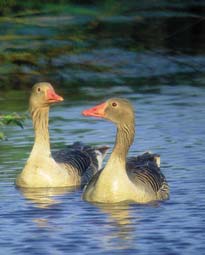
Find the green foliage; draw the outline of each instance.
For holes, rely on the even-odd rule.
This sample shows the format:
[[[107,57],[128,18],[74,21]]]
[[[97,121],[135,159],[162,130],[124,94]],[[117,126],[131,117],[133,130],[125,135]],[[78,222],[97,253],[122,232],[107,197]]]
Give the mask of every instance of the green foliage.
[[[95,15],[98,13],[94,11],[98,8],[98,12],[102,12],[103,15],[109,15],[119,13],[122,9],[126,9],[126,5],[122,1],[116,0],[101,0],[97,1],[91,0],[80,0],[76,1],[66,0],[34,0],[36,1],[30,0],[25,1],[9,0],[0,0],[0,14],[4,16],[10,15],[14,16],[23,15],[33,11],[36,12],[50,13],[48,12],[57,13],[67,13],[81,15]]]
[[[13,114],[0,115],[0,140],[2,140],[6,138],[3,131],[2,130],[5,126],[10,125],[16,125],[21,127],[22,129],[23,127],[23,121],[25,120],[25,116],[22,116],[16,113],[11,113]]]
[[[0,14],[5,15],[6,15],[14,11],[15,9],[19,9],[20,7],[20,5],[16,3],[18,2],[15,0],[0,0]]]

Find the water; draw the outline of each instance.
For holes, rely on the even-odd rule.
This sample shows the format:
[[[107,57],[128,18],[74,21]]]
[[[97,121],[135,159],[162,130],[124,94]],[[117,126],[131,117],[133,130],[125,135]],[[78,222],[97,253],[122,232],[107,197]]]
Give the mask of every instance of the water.
[[[33,142],[33,133],[31,121],[27,120],[23,130],[17,127],[10,127],[6,129],[9,140],[1,142],[0,147],[1,156],[0,161],[0,254],[120,254],[202,254],[204,250],[205,226],[205,215],[204,193],[205,173],[204,169],[205,137],[204,129],[205,123],[204,113],[205,105],[205,88],[200,86],[183,85],[179,86],[164,85],[146,86],[136,89],[136,86],[119,88],[113,87],[109,90],[110,95],[126,96],[133,104],[136,110],[137,126],[136,139],[128,155],[134,155],[147,150],[161,154],[162,171],[167,178],[171,191],[170,200],[160,203],[148,205],[94,205],[81,200],[82,190],[57,189],[43,190],[19,190],[15,188],[14,183],[16,175],[23,167],[27,158]],[[50,127],[52,148],[56,149],[78,140],[97,145],[106,144],[113,146],[115,131],[114,126],[106,121],[87,118],[80,115],[82,110],[102,101],[105,97],[104,93],[99,88],[96,98],[92,95],[91,100],[81,99],[71,100],[65,90],[60,93],[65,96],[65,101],[61,104],[52,107],[50,117]],[[18,112],[24,112],[26,108],[26,99],[24,91],[17,94],[3,95],[4,100],[0,101],[1,106],[11,111],[18,107]],[[93,92],[88,90],[88,97]]]

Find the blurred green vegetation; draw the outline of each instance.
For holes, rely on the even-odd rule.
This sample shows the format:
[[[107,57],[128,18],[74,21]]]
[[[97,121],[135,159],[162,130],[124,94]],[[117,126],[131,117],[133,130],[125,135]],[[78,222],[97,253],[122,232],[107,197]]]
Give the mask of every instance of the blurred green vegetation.
[[[94,48],[98,43],[102,42],[100,33],[110,27],[112,29],[107,33],[112,34],[115,29],[124,29],[123,21],[118,24],[114,24],[108,25],[101,20],[107,17],[111,17],[116,15],[120,15],[124,12],[131,13],[133,5],[132,1],[128,4],[123,0],[102,0],[96,1],[92,0],[82,1],[78,0],[76,1],[60,0],[56,1],[52,0],[48,1],[43,0],[30,1],[0,0],[0,89],[23,89],[27,88],[32,84],[41,80],[48,80],[63,85],[68,81],[62,78],[61,65],[57,66],[53,64],[57,58],[60,58],[66,54],[76,54],[88,51]],[[84,64],[71,66],[80,71],[80,68],[97,72],[101,72],[111,68],[93,64],[91,60]],[[66,67],[70,68],[71,64],[65,63]],[[105,39],[110,35],[106,34],[104,39]]]
[[[129,1],[123,0],[50,0],[23,1],[11,0],[0,0],[0,90],[7,90],[13,89],[19,90],[28,88],[38,81],[46,80],[70,89],[89,85],[112,84],[120,85],[129,81],[136,84],[136,78],[134,74],[134,66],[138,61],[133,62],[132,74],[124,59],[124,56],[134,53],[153,51],[170,51],[177,54],[182,53],[189,54],[192,50],[196,55],[204,54],[204,21],[196,16],[192,17],[192,13],[198,13],[203,11],[205,7],[201,0],[197,5],[191,0],[186,1],[150,0]],[[110,48],[110,56],[99,52]],[[119,56],[115,53],[115,49],[119,49]],[[129,75],[125,76],[128,67]],[[120,59],[115,61],[116,56]]]
[[[6,139],[6,137],[3,130],[6,127],[4,126],[11,125],[16,125],[21,127],[22,129],[23,127],[23,121],[25,120],[25,116],[17,114],[18,113],[13,113],[11,114],[7,114],[1,115],[0,113],[0,140],[2,140]]]
[[[125,5],[126,1],[108,0],[100,0],[96,1],[92,0],[79,0],[75,1],[69,0],[48,0],[50,1],[42,0],[34,0],[36,1],[29,0],[25,1],[9,0],[0,0],[0,14],[4,16],[13,15],[11,16],[26,15],[39,12],[44,13],[66,13],[82,15],[96,15],[100,12],[108,15],[112,15],[115,13],[119,13],[123,11],[127,11],[127,10],[132,8],[132,3]]]
[[[135,15],[137,11],[152,11],[156,10],[156,9],[160,11],[165,10],[169,10],[170,8],[179,9],[185,11],[190,8],[201,9],[202,6],[202,12],[203,14],[204,0],[171,0],[173,1],[165,0],[135,0],[131,1],[123,0],[62,0],[29,0],[25,1],[13,0],[0,0],[0,16],[18,16],[31,14],[44,13],[62,13],[82,15],[112,15],[116,14],[120,15],[122,13],[126,15],[131,13]]]

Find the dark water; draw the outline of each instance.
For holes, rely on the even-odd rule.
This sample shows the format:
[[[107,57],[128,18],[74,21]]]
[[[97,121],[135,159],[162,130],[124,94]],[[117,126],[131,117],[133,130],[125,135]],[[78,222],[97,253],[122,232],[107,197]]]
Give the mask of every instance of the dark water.
[[[205,137],[204,129],[205,123],[204,113],[205,105],[205,88],[188,85],[176,86],[160,86],[152,87],[147,86],[137,90],[131,87],[111,88],[109,93],[128,97],[136,108],[137,130],[135,142],[130,151],[130,156],[149,150],[161,154],[162,170],[168,180],[171,191],[170,201],[152,205],[95,205],[84,202],[81,198],[82,190],[74,191],[63,189],[24,191],[17,190],[13,184],[17,173],[21,170],[29,153],[33,139],[33,133],[30,119],[25,124],[25,129],[21,130],[15,127],[9,127],[9,140],[1,142],[0,147],[1,154],[0,161],[0,254],[125,254],[203,254],[204,250],[205,226],[205,215],[204,193],[205,173],[204,169]],[[50,128],[52,148],[61,148],[66,144],[78,140],[82,140],[91,144],[104,144],[113,145],[115,129],[109,122],[84,118],[80,113],[84,109],[100,101],[105,97],[103,92],[97,90],[99,99],[85,100],[74,100],[70,101],[66,91],[61,93],[65,96],[65,101],[60,105],[52,107]],[[2,107],[15,104],[20,112],[25,109],[26,99],[23,93],[17,95],[4,95],[4,100],[0,101]]]

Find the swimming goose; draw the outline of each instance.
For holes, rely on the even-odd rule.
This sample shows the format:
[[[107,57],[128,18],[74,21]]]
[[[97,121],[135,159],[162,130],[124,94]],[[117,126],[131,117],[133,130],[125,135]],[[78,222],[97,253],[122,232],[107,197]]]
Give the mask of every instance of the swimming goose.
[[[60,187],[77,186],[86,184],[93,174],[97,172],[101,167],[103,159],[108,149],[107,145],[96,149],[78,142],[71,145],[62,150],[55,152],[51,155],[49,137],[48,122],[49,108],[51,104],[63,101],[63,98],[57,94],[51,84],[46,82],[42,82],[34,85],[31,94],[29,104],[29,108],[32,118],[35,134],[35,139],[33,147],[29,157],[25,166],[21,173],[17,176],[16,185],[20,187],[27,187],[31,188],[44,187]]]
[[[158,154],[144,153],[143,155],[126,159],[127,154],[130,147],[133,142],[135,133],[135,120],[134,111],[131,104],[126,99],[112,98],[105,102],[92,108],[83,111],[83,116],[93,116],[106,119],[114,123],[117,127],[117,133],[114,148],[106,165],[103,169],[95,174],[84,188],[83,199],[90,202],[111,203],[116,203],[126,201],[141,203],[146,203],[158,200],[164,200],[169,198],[169,187],[163,174],[161,173],[159,163],[160,158]]]

